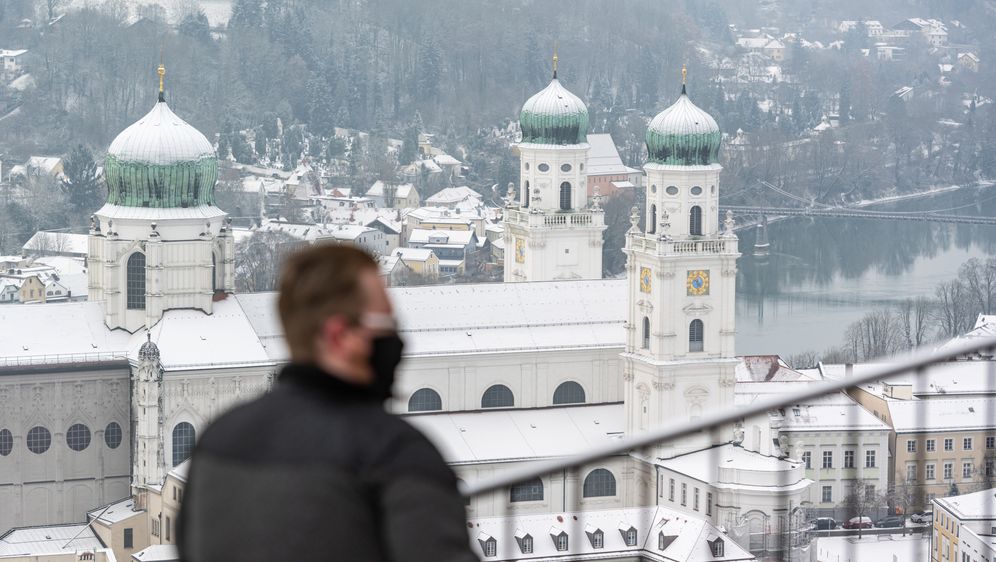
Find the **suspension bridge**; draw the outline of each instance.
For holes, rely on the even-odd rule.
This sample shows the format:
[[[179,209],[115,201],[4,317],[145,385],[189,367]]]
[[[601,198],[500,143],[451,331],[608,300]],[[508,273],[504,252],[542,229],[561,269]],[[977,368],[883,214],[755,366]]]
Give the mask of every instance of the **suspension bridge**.
[[[867,210],[842,207],[812,208],[791,208],[783,207],[719,205],[720,212],[730,211],[737,215],[822,217],[917,221],[983,225],[996,225],[996,217],[978,216],[969,216],[937,213],[929,211],[900,212]]]

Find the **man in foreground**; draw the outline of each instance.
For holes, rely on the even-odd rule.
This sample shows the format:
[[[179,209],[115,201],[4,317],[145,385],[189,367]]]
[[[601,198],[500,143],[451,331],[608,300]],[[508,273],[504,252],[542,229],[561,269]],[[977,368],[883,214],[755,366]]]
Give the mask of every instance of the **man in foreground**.
[[[291,357],[271,393],[222,415],[205,431],[192,457],[187,490],[179,521],[180,558],[188,562],[223,561],[306,561],[311,560],[476,562],[469,545],[463,503],[457,492],[455,476],[435,449],[418,431],[384,410],[403,347],[395,328],[391,305],[374,260],[360,249],[344,246],[323,245],[305,249],[288,259],[280,282],[279,311]]]

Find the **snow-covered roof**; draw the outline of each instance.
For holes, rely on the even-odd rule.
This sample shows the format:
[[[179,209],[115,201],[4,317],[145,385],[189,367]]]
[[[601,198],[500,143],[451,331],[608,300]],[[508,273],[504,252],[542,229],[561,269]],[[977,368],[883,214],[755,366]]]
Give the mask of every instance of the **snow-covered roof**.
[[[142,562],[174,562],[180,560],[177,546],[170,544],[159,544],[157,545],[152,545],[132,555],[132,560]]]
[[[39,556],[63,553],[72,553],[81,551],[103,549],[104,546],[90,527],[85,524],[68,524],[47,526],[15,528],[0,537],[0,557],[13,556]]]
[[[394,255],[398,257],[403,261],[418,262],[424,262],[430,259],[433,255],[432,250],[419,248],[396,248],[394,251]]]
[[[362,235],[374,233],[379,233],[380,231],[370,227],[351,224],[339,224],[337,225],[326,225],[325,230],[327,234],[337,240],[348,241],[354,241]]]
[[[99,359],[124,358],[129,345],[130,335],[120,330],[109,331],[104,324],[103,311],[99,302],[76,302],[72,303],[46,304],[31,307],[17,306],[0,306],[0,326],[6,327],[0,340],[0,366],[7,364],[43,363],[56,362],[60,356],[68,359],[74,355],[77,361],[82,361],[86,358]]]
[[[37,156],[30,156],[26,164],[26,168],[29,170],[36,170],[48,174],[52,174],[57,167],[62,163],[62,159],[59,157]]]
[[[414,185],[410,184],[399,184],[394,186],[395,190],[394,196],[398,198],[408,198],[414,189]],[[366,193],[366,196],[371,197],[384,197],[385,184],[379,180],[372,185]]]
[[[955,361],[932,365],[919,374],[911,373],[890,377],[881,381],[890,385],[905,384],[912,385],[912,394],[924,398],[943,398],[947,396],[957,396],[966,397],[996,394],[996,390],[993,386],[990,375],[992,365],[987,361]],[[821,364],[819,369],[825,379],[840,379],[847,375],[848,366]],[[850,367],[854,375],[861,375],[871,369],[882,367],[884,364],[855,364]],[[859,387],[875,395],[883,395],[884,388],[881,383],[866,383]]]
[[[455,209],[451,209],[447,207],[427,206],[410,210],[404,214],[405,218],[411,217],[422,222],[443,222],[447,221],[457,224],[461,223],[469,225],[471,221],[478,220],[482,220],[486,217],[482,214],[480,207],[475,206],[475,208],[470,210],[465,210],[461,208]]]
[[[609,175],[622,175],[640,172],[623,164],[616,146],[610,134],[603,134],[588,134],[588,142],[591,147],[587,159],[586,169],[588,176]]]
[[[800,467],[798,462],[760,454],[732,444],[726,444],[693,452],[668,459],[655,461],[660,466],[703,482],[711,483],[718,488],[738,489],[748,486],[752,488],[767,488],[783,490],[792,489],[802,489],[811,484],[810,480],[802,479],[796,482],[786,481],[781,475]],[[738,472],[745,474],[753,473],[766,476],[752,478],[750,485],[739,482],[726,482],[723,469],[735,467]],[[768,485],[761,482],[775,480],[778,484]]]
[[[466,246],[474,240],[475,234],[474,230],[461,230],[421,229],[417,228],[411,230],[408,241],[411,244],[446,245],[457,246]]]
[[[399,287],[390,289],[390,293],[400,320],[402,336],[407,337],[406,354],[415,356],[510,351],[533,351],[549,349],[623,348],[625,337],[623,325],[625,320],[626,280],[577,280],[522,283],[460,284],[443,286]]]
[[[976,430],[991,428],[994,408],[992,397],[985,398],[933,398],[922,400],[889,400],[888,405],[894,428],[898,432]]]
[[[433,161],[437,164],[441,166],[449,166],[460,165],[461,163],[459,160],[448,154],[443,153],[433,157]]]
[[[477,555],[485,559],[481,542],[493,537],[496,543],[497,558],[503,560],[582,560],[633,559],[678,562],[690,562],[756,560],[753,556],[708,522],[664,507],[653,507],[622,509],[588,509],[577,512],[511,515],[503,517],[477,518],[470,519],[472,545]],[[723,556],[714,557],[708,541],[722,538],[724,545]],[[637,532],[637,543],[631,547],[626,544],[622,529],[634,528]],[[518,541],[528,536],[533,539],[533,552],[523,556]],[[562,533],[568,535],[568,551],[558,551],[554,538]],[[603,543],[600,548],[594,548],[587,533],[602,532]],[[659,537],[662,533],[668,539],[665,549],[659,550]]]
[[[780,431],[786,432],[799,432],[845,430],[850,431],[890,431],[890,426],[862,407],[845,394],[839,393],[807,401],[801,404],[785,406],[785,416],[777,415]],[[760,386],[772,383],[756,383],[750,386]],[[774,384],[796,385],[799,383],[775,383]],[[740,399],[740,384],[738,384],[737,393]],[[738,403],[747,403],[739,400]]]
[[[429,197],[424,201],[430,205],[440,205],[453,204],[471,198],[475,199],[479,202],[483,197],[481,194],[466,186],[460,186],[456,187],[448,187],[443,189]]]
[[[170,471],[169,471],[168,475],[173,477],[182,482],[187,482],[187,479],[190,463],[189,457],[188,459],[182,462],[175,467]]]
[[[911,535],[904,537],[894,534],[859,537],[819,537],[811,548],[815,549],[816,556],[814,560],[832,562],[887,561],[914,561],[930,559],[930,550],[929,539],[922,535]]]
[[[987,489],[980,491],[961,495],[935,499],[934,501],[959,519],[980,519],[992,521],[996,521],[996,489]]]
[[[96,520],[102,523],[109,524],[114,524],[135,516],[141,514],[144,510],[136,510],[133,498],[129,497],[107,505],[91,510],[87,512],[87,521],[92,522]]]
[[[168,165],[181,162],[189,162],[215,157],[214,147],[202,133],[172,112],[164,101],[155,104],[151,111],[119,134],[108,147],[108,155],[122,162],[138,162],[159,165]]]
[[[4,49],[0,49],[0,57],[16,57],[24,54],[28,52],[27,49],[18,49],[14,50]]]
[[[37,231],[22,247],[22,251],[26,254],[41,252],[86,255],[88,251],[88,235],[59,232],[43,231]]]
[[[410,415],[405,419],[427,436],[438,448],[446,461],[451,464],[472,464],[518,460],[530,460],[568,456],[618,437],[626,430],[623,404],[602,404],[555,408],[514,409]]]

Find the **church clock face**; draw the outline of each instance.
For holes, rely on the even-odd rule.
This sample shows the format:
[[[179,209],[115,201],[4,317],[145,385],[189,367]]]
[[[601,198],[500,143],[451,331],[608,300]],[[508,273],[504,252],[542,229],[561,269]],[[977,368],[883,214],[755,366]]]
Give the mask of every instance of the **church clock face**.
[[[709,270],[690,270],[687,274],[686,285],[687,295],[692,296],[700,296],[709,294]]]
[[[515,243],[515,259],[516,263],[524,263],[525,255],[525,240],[521,238],[516,238]]]
[[[646,267],[640,267],[640,291],[644,293],[651,293],[651,272],[650,268]]]

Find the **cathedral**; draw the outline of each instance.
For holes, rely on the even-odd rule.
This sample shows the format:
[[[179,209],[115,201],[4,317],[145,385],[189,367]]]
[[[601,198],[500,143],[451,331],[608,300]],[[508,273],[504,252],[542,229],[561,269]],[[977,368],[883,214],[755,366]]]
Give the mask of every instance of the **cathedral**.
[[[597,191],[589,200],[586,185],[588,114],[585,104],[558,81],[555,58],[551,84],[527,100],[520,113],[520,180],[504,208],[505,283],[390,288],[407,350],[389,407],[428,435],[464,482],[487,478],[524,463],[569,455],[595,444],[715,410],[736,407],[735,388],[745,375],[735,352],[735,290],[738,249],[731,218],[718,216],[721,132],[715,120],[691,101],[684,85],[676,101],[650,121],[646,135],[646,214],[634,208],[625,242],[626,278],[601,280],[604,219]],[[106,161],[107,203],[92,217],[89,238],[89,301],[0,309],[0,516],[0,528],[82,521],[87,511],[130,497],[135,510],[150,511],[151,541],[170,541],[150,494],[161,494],[166,476],[179,473],[203,427],[228,407],[266,392],[286,358],[274,293],[233,293],[233,239],[227,215],[213,204],[218,162],[211,141],[169,109],[160,66],[160,95],[149,113],[120,133],[109,147]],[[482,557],[529,558],[545,549],[580,553],[617,543],[620,550],[642,548],[675,560],[679,549],[707,548],[715,560],[753,559],[749,553],[780,547],[758,539],[790,528],[806,500],[810,482],[765,417],[685,438],[468,500],[471,539]]]

